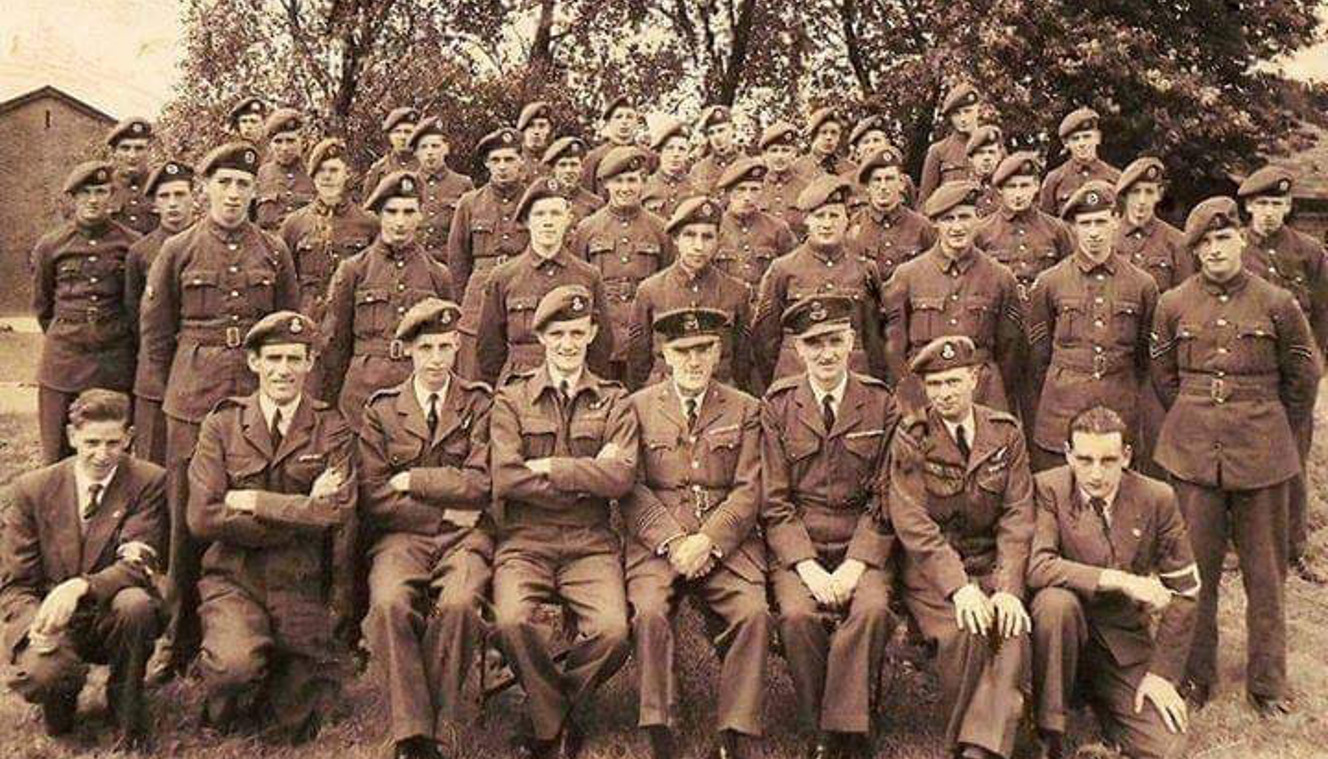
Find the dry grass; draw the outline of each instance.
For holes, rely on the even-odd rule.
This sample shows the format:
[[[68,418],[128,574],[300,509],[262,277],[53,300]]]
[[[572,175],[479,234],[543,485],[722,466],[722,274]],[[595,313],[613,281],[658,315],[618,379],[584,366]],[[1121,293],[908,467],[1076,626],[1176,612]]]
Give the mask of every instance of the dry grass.
[[[1244,606],[1238,575],[1229,574],[1224,583],[1222,617],[1223,643],[1221,683],[1214,702],[1193,720],[1187,756],[1208,759],[1309,759],[1326,755],[1328,729],[1328,593],[1296,579],[1289,580],[1287,593],[1290,611],[1290,671],[1298,709],[1293,716],[1270,724],[1261,721],[1243,704]],[[363,676],[348,686],[341,708],[315,743],[298,749],[264,746],[253,740],[225,739],[198,728],[199,690],[193,682],[174,683],[154,693],[152,699],[160,737],[160,755],[209,759],[237,759],[261,756],[279,759],[371,759],[388,755],[384,740],[387,713],[371,679]],[[938,733],[940,725],[932,676],[904,662],[887,678],[882,706],[878,755],[910,759],[944,756]],[[40,759],[110,757],[107,719],[99,688],[88,687],[84,693],[82,724],[72,740],[55,742],[43,736],[35,711],[8,693],[0,696],[0,758]],[[714,706],[715,661],[701,636],[698,615],[684,611],[679,659],[684,697],[681,733],[684,750],[698,756],[706,750]],[[588,759],[615,759],[647,755],[647,749],[635,730],[634,672],[630,664],[598,696]],[[483,722],[476,713],[450,744],[448,754],[463,759],[486,759],[509,755],[509,732],[522,705],[509,695],[492,704]],[[770,759],[792,759],[801,755],[801,740],[795,717],[790,684],[782,662],[775,660],[768,677],[767,746]],[[30,419],[0,415],[0,484],[37,465],[35,432]],[[1311,466],[1317,516],[1311,556],[1322,566],[1328,566],[1328,531],[1324,528],[1324,493],[1328,491],[1328,445],[1318,445]],[[1094,740],[1091,719],[1083,716],[1076,733],[1085,743]],[[1082,755],[1103,756],[1089,745]],[[1328,402],[1319,411],[1320,419],[1328,415]]]

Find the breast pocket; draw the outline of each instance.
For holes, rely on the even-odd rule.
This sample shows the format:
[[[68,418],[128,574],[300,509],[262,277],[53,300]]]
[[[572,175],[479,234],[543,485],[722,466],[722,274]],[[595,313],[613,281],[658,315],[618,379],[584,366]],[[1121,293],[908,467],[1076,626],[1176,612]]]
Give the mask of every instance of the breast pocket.
[[[185,272],[181,280],[181,315],[186,318],[202,318],[219,315],[222,311],[222,301],[219,290],[217,273],[213,271],[194,270]]]
[[[1112,326],[1113,338],[1118,345],[1131,346],[1137,343],[1143,329],[1141,322],[1142,314],[1142,308],[1140,303],[1132,301],[1119,301],[1112,306]]]
[[[885,430],[867,430],[847,433],[844,440],[844,447],[847,454],[846,461],[850,470],[847,474],[865,485],[875,478],[885,434]]]
[[[646,466],[653,481],[662,486],[674,486],[678,484],[675,474],[681,471],[676,460],[679,441],[677,435],[664,433],[655,433],[642,437],[642,445]]]
[[[246,275],[246,299],[251,311],[256,314],[265,315],[275,310],[275,274],[270,271],[249,271]]]
[[[238,455],[233,452],[228,452],[226,459],[228,489],[234,490],[255,489],[262,490],[268,487],[266,472],[269,464],[263,457],[248,455]]]
[[[571,424],[569,430],[569,447],[573,455],[577,457],[593,457],[598,454],[602,446],[606,417],[601,414],[575,419]]]
[[[706,484],[712,486],[724,486],[731,483],[733,473],[736,468],[742,440],[741,429],[737,425],[722,428],[703,433],[702,438],[706,447],[706,456],[703,463],[707,475]]]
[[[945,314],[945,297],[934,297],[914,296],[909,303],[909,341],[912,345],[920,347],[935,338],[948,333]]]
[[[965,323],[961,325],[962,333],[972,338],[979,344],[987,343],[995,331],[997,310],[995,301],[989,298],[973,296],[964,301],[964,307],[963,318]]]
[[[471,224],[469,237],[472,259],[486,258],[494,255],[494,227],[492,223],[486,220],[474,220]]]
[[[557,428],[553,421],[540,418],[531,418],[521,420],[522,451],[523,457],[526,460],[551,457],[555,451]]]
[[[391,312],[390,294],[387,290],[366,288],[355,291],[354,304],[354,331],[357,336],[377,336],[387,330]]]
[[[509,342],[528,341],[532,336],[531,324],[534,312],[537,306],[537,300],[533,297],[512,297],[507,300],[506,316],[507,320],[506,331]]]
[[[1083,299],[1079,298],[1064,298],[1056,303],[1056,315],[1055,338],[1058,345],[1068,345],[1090,336],[1082,332],[1091,321],[1087,316]]]
[[[1270,322],[1255,322],[1237,325],[1234,351],[1240,370],[1253,373],[1264,373],[1277,371],[1278,367],[1276,336],[1273,326]]]
[[[55,274],[55,279],[57,283],[66,283],[80,281],[83,277],[83,264],[80,260],[67,259],[61,261],[56,265]]]
[[[388,463],[394,473],[411,466],[420,458],[425,443],[417,438],[409,438],[399,435],[389,439],[387,450]]]
[[[1181,370],[1193,370],[1202,369],[1205,357],[1204,352],[1200,347],[1205,331],[1201,324],[1182,322],[1177,326],[1175,337],[1178,365]]]

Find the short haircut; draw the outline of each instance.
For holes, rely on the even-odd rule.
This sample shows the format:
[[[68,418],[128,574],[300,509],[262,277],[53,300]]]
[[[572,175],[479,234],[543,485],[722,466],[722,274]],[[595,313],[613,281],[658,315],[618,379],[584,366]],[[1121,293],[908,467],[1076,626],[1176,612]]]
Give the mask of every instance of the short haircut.
[[[128,396],[121,392],[98,388],[94,388],[81,392],[69,407],[69,424],[77,428],[88,422],[118,421],[128,425],[130,421],[130,405]]]
[[[1125,442],[1128,429],[1124,421],[1118,413],[1105,406],[1097,405],[1080,412],[1073,417],[1069,426],[1069,436],[1070,442],[1076,432],[1087,434],[1104,435],[1119,433]]]

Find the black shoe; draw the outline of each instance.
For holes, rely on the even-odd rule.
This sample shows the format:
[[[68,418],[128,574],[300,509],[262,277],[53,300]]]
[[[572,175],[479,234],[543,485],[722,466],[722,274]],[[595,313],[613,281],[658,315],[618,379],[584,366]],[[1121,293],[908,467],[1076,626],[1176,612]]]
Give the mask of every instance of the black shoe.
[[[757,744],[757,739],[731,730],[722,730],[717,736],[712,750],[708,756],[712,759],[763,759],[764,755]]]
[[[1291,561],[1290,568],[1306,582],[1311,584],[1320,585],[1324,585],[1328,584],[1328,577],[1311,564],[1302,556]]]
[[[60,694],[55,696],[41,704],[44,728],[47,736],[56,737],[68,734],[73,730],[77,709],[77,695]]]
[[[1293,711],[1292,706],[1287,700],[1277,697],[1264,696],[1248,693],[1247,699],[1258,715],[1264,719],[1273,719],[1288,715]]]
[[[1201,683],[1191,680],[1187,680],[1182,683],[1181,692],[1190,710],[1196,712],[1201,710],[1211,701],[1211,686],[1205,683]]]
[[[1034,755],[1036,759],[1063,759],[1064,754],[1063,741],[1063,734],[1059,732],[1044,731],[1040,733],[1040,738],[1037,751]]]
[[[652,759],[674,759],[676,752],[676,747],[673,732],[666,726],[655,726],[646,728],[649,741]]]
[[[436,742],[425,737],[417,736],[398,742],[394,747],[394,759],[443,759],[443,755]]]
[[[563,730],[559,747],[559,759],[577,759],[583,749],[585,740],[584,734],[577,724],[569,719]]]
[[[836,741],[838,745],[836,752],[837,756],[843,759],[870,759],[874,754],[874,748],[868,734],[860,733],[844,733],[839,735]]]

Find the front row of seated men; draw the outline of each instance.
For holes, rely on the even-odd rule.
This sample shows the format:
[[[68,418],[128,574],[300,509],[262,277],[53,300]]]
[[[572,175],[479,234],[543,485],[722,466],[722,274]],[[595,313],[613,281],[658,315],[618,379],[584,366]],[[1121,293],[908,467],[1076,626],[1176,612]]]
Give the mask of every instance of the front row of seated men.
[[[302,392],[316,358],[314,324],[293,311],[273,313],[250,329],[244,344],[259,390],[220,402],[204,422],[190,470],[189,529],[208,546],[200,585],[205,723],[219,730],[264,728],[296,742],[314,736],[341,679],[336,630],[348,622],[355,533],[368,534],[369,609],[362,628],[390,710],[390,756],[438,757],[461,716],[463,684],[481,638],[486,592],[492,586],[492,634],[528,695],[524,756],[573,758],[580,752],[589,698],[633,653],[639,668],[639,720],[655,757],[673,757],[678,706],[673,619],[685,595],[699,602],[721,659],[713,757],[759,756],[766,665],[776,630],[814,759],[869,756],[874,687],[895,622],[889,599],[898,591],[922,636],[936,646],[948,749],[960,757],[1011,757],[1019,717],[1031,702],[1046,756],[1058,756],[1069,711],[1085,699],[1100,708],[1108,734],[1136,758],[1174,755],[1188,719],[1178,688],[1190,641],[1199,579],[1171,488],[1131,471],[1126,424],[1105,407],[1085,410],[1072,421],[1064,466],[1031,478],[1024,435],[1014,417],[973,403],[981,356],[967,337],[939,338],[912,360],[929,402],[923,412],[900,421],[891,392],[876,379],[850,372],[852,301],[841,297],[806,298],[785,311],[782,322],[807,370],[773,383],[763,402],[712,379],[722,351],[723,313],[703,308],[664,312],[653,322],[672,376],[632,395],[586,368],[586,353],[599,328],[590,290],[570,284],[545,295],[532,318],[545,361],[494,391],[454,374],[461,311],[455,303],[429,298],[408,311],[396,330],[414,365],[409,379],[368,399],[363,433],[351,433],[337,411]],[[161,625],[155,560],[166,535],[162,469],[126,455],[131,433],[127,398],[109,390],[88,390],[75,401],[68,430],[74,457],[18,478],[5,518],[3,608],[11,687],[42,709],[49,733],[67,732],[89,663],[110,661],[108,697],[127,747],[150,743],[142,692],[144,662]],[[548,601],[564,606],[577,630],[570,649],[556,657],[537,617]],[[609,522],[616,501],[625,527],[621,538]],[[1158,610],[1162,622],[1150,637],[1149,616]]]

